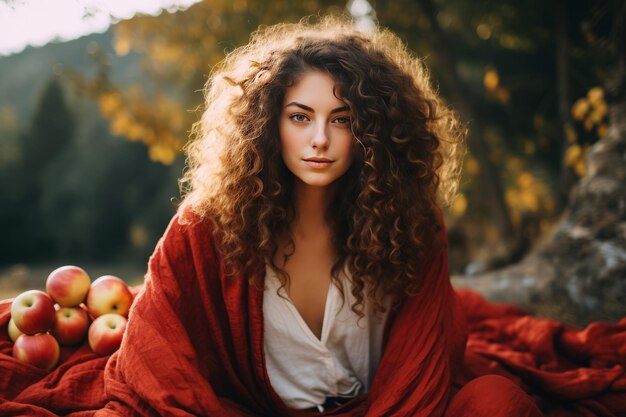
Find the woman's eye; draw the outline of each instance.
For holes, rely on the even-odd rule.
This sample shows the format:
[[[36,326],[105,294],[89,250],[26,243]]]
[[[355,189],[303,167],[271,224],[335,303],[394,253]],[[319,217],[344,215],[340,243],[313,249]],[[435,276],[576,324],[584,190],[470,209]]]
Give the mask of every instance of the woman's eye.
[[[302,114],[294,114],[290,116],[290,120],[291,119],[297,122],[303,122],[308,121],[308,117]]]
[[[350,117],[348,117],[342,116],[344,117],[339,117],[335,119],[335,123],[342,124],[349,124],[350,122]]]

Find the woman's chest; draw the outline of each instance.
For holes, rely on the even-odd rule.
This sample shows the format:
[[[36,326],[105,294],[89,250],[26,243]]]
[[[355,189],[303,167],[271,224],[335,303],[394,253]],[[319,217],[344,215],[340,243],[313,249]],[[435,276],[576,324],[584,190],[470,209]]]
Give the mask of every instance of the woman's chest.
[[[316,238],[296,241],[294,250],[290,251],[286,247],[276,255],[275,261],[289,277],[284,288],[287,296],[300,317],[317,339],[321,339],[326,307],[331,281],[331,272],[335,258],[335,252],[329,239],[318,236]]]
[[[290,259],[285,270],[289,276],[289,280],[285,288],[287,294],[293,305],[305,323],[317,339],[321,339],[323,325],[327,301],[330,288],[331,278],[332,260],[328,257],[306,258],[302,257]]]

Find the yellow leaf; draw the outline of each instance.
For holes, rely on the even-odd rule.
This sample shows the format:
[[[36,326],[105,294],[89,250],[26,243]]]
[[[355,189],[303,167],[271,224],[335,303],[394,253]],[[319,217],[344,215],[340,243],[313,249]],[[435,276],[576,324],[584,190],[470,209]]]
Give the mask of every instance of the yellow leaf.
[[[589,110],[590,105],[588,101],[584,98],[579,98],[573,105],[571,111],[572,116],[575,120],[582,121],[585,116]]]
[[[601,87],[595,87],[591,89],[588,92],[587,96],[589,101],[592,105],[596,105],[600,102],[604,101],[603,90]]]
[[[604,137],[607,133],[608,132],[608,128],[606,124],[605,125],[604,123],[599,126],[597,131],[598,135],[600,138]]]
[[[594,124],[599,124],[602,120],[607,115],[608,111],[608,107],[606,103],[602,101],[595,105],[593,110],[589,115],[588,117],[592,120],[593,120]]]
[[[480,171],[480,165],[476,159],[472,157],[468,157],[465,163],[465,171],[468,175],[473,176],[477,175]]]
[[[527,189],[527,188],[531,188],[533,184],[533,177],[531,173],[527,172],[523,172],[518,176],[517,181],[520,187]]]
[[[534,212],[538,211],[539,207],[539,200],[537,194],[531,189],[524,189],[520,194],[520,200],[524,208],[530,211]]]
[[[127,130],[126,135],[130,140],[137,140],[141,139],[144,135],[144,130],[143,126],[137,123],[131,123]]]
[[[586,171],[586,164],[584,160],[582,159],[580,159],[574,166],[574,170],[579,177],[581,177],[585,175]]]
[[[144,131],[143,138],[143,142],[148,145],[150,145],[156,142],[157,137],[153,129],[147,129]]]
[[[165,165],[169,165],[174,162],[176,155],[176,151],[170,147],[161,142],[149,147],[149,158],[154,161],[159,162]]]
[[[564,163],[568,166],[572,167],[573,166],[580,160],[582,155],[582,151],[581,147],[577,144],[572,145],[567,148],[564,158]]]
[[[110,129],[112,134],[119,136],[124,136],[128,128],[131,123],[130,117],[124,112],[117,112],[114,116],[111,122]]]
[[[113,45],[115,53],[119,56],[123,56],[127,55],[130,51],[131,45],[129,38],[125,36],[117,36],[114,45]]]
[[[494,69],[490,68],[485,72],[483,82],[486,89],[491,92],[496,91],[494,90],[498,87],[499,81],[499,77],[497,71]]]
[[[122,105],[122,101],[120,96],[116,93],[112,92],[107,92],[99,96],[98,101],[99,106],[102,116],[106,118],[110,118],[120,109]]]
[[[466,211],[468,203],[466,198],[464,194],[459,194],[454,201],[452,207],[452,212],[455,217],[461,217]]]
[[[491,28],[487,25],[483,23],[480,23],[476,28],[476,32],[479,38],[485,40],[489,40],[487,39],[491,38],[492,33]]]

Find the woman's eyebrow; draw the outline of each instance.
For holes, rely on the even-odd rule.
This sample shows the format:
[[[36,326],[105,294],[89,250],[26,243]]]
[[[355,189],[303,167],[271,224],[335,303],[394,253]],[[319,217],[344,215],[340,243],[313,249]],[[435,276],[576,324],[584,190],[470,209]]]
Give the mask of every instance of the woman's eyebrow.
[[[296,106],[312,113],[315,113],[314,109],[310,107],[300,103],[296,102],[291,102],[284,106],[286,108],[290,106]],[[331,110],[330,114],[332,114],[349,110],[349,106],[342,106]]]

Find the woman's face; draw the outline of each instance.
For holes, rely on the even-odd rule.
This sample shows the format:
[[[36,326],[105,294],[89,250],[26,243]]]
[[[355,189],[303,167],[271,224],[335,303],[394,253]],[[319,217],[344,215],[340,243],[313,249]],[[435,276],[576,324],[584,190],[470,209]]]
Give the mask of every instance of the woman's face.
[[[327,187],[344,174],[349,168],[352,162],[353,136],[351,130],[351,115],[347,104],[336,97],[334,91],[336,84],[334,79],[328,74],[320,71],[312,70],[303,74],[293,86],[287,87],[279,122],[279,129],[283,160],[286,166],[301,183],[317,187]]]

